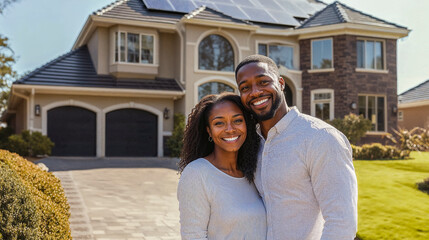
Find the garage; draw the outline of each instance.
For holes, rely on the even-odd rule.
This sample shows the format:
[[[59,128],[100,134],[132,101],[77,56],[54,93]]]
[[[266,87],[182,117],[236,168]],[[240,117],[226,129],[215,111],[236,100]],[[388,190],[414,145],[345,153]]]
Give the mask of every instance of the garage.
[[[127,108],[125,109],[121,109],[109,112],[106,115],[106,156],[123,156],[136,157],[157,156],[158,129],[157,116],[149,112],[143,110],[131,108]]]
[[[63,106],[55,108],[49,110],[47,114],[47,135],[55,144],[52,150],[52,156],[96,156],[96,113],[93,112],[84,108],[72,106]]]

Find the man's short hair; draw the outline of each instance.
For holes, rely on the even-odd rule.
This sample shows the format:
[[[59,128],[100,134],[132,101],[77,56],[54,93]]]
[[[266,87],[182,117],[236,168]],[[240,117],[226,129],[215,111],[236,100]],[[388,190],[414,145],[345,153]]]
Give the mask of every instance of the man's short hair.
[[[256,62],[266,63],[268,66],[269,71],[270,71],[275,74],[276,77],[280,77],[280,76],[277,65],[272,59],[263,55],[255,54],[256,55],[251,55],[243,59],[236,68],[235,71],[235,77],[237,80],[237,74],[240,68],[246,65],[247,64]]]

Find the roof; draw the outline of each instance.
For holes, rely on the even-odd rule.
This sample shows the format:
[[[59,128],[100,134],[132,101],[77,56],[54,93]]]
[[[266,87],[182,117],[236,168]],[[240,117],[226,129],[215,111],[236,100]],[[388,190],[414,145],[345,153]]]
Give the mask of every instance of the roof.
[[[251,25],[251,23],[247,21],[241,20],[227,15],[223,13],[210,8],[205,6],[202,6],[187,14],[183,18],[190,19],[205,20],[221,22],[245,24]]]
[[[426,100],[429,100],[429,79],[415,87],[412,88],[402,93],[398,96],[399,103],[408,103]]]
[[[313,16],[307,19],[298,29],[320,26],[336,24],[343,23],[354,23],[372,25],[394,28],[401,28],[406,29],[408,28],[389,22],[385,21],[347,6],[344,4],[337,1],[334,2],[318,12]]]
[[[285,25],[290,27],[294,27],[299,25],[300,20],[305,19],[326,6],[323,2],[316,0],[233,0],[226,1],[212,0],[118,0],[113,3],[101,9],[94,12],[93,15],[104,17],[132,20],[137,20],[170,23],[177,23],[185,14],[189,14],[203,6],[207,7],[208,11],[202,14],[202,18],[213,20],[228,19],[233,21],[242,20],[252,22]]]
[[[183,16],[183,13],[168,12],[164,11],[159,11],[149,10],[145,5],[142,0],[118,0],[113,3],[101,9],[94,12],[93,15],[97,15],[103,17],[116,18],[120,19],[144,21],[166,23],[178,23]]]
[[[178,91],[182,91],[181,86],[173,79],[160,78],[150,79],[118,79],[111,75],[98,75],[93,65],[87,46],[86,45],[81,47],[55,59],[30,73],[19,80],[14,82],[14,84],[42,85],[57,86],[90,87],[115,88],[130,89],[142,89],[157,90]]]

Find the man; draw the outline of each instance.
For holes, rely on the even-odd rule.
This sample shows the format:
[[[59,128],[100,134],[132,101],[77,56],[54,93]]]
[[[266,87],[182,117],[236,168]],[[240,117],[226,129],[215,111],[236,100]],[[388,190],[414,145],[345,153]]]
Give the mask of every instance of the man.
[[[345,136],[333,127],[318,119],[301,113],[294,107],[290,109],[286,103],[283,91],[285,86],[285,81],[280,77],[276,64],[269,58],[259,55],[253,55],[244,59],[236,68],[235,75],[242,102],[253,114],[259,122],[259,132],[262,140],[258,158],[258,164],[255,176],[255,184],[264,201],[267,213],[268,240],[311,240],[315,239],[332,240],[353,240],[357,230],[357,184],[352,159],[352,153],[350,145]]]

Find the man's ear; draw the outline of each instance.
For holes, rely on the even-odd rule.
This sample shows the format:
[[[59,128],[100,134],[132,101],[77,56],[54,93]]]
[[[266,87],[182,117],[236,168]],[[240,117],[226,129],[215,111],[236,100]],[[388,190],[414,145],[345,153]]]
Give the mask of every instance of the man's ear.
[[[278,80],[282,91],[285,89],[285,80],[281,77],[280,76]]]

